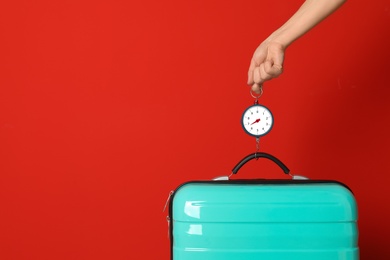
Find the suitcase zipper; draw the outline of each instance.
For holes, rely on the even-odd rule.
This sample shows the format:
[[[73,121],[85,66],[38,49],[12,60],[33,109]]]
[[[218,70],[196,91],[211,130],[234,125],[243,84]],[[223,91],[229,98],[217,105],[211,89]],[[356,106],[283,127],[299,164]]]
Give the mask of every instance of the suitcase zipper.
[[[167,234],[169,240],[170,238],[170,233],[171,235],[170,230],[170,218],[168,215],[166,218],[168,226],[168,231]]]
[[[170,202],[171,198],[175,191],[173,190],[172,189],[169,193],[167,200],[163,209],[163,211],[164,213],[167,207],[169,203],[170,205]],[[166,218],[168,226],[168,239],[172,238],[171,237],[170,234],[171,236],[170,227],[170,220],[171,222],[170,216],[170,212],[168,212],[168,216],[167,214]]]
[[[173,190],[172,189],[169,193],[169,194],[164,207],[163,210],[164,213],[167,207],[171,197],[175,191]]]

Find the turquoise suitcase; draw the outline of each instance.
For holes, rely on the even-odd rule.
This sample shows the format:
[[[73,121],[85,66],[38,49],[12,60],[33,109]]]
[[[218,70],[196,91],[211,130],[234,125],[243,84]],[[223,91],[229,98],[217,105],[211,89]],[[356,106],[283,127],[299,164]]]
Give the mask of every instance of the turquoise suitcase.
[[[359,259],[357,215],[357,205],[353,194],[349,188],[340,182],[323,180],[309,180],[303,177],[291,175],[292,180],[233,180],[226,176],[209,181],[191,181],[183,184],[171,192],[168,200],[169,210],[168,220],[171,245],[171,260],[274,260],[278,259],[301,260],[307,259],[314,260],[346,260]],[[233,175],[247,162],[253,159],[266,158],[272,160],[282,168],[285,173],[289,175],[289,170],[278,158],[266,153],[253,153],[241,160],[233,169]]]

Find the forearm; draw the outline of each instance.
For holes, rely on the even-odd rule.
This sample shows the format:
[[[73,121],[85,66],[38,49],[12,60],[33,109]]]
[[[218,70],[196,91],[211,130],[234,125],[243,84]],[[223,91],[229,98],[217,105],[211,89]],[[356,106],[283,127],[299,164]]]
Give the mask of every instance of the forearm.
[[[285,48],[289,46],[293,42],[315,26],[342,5],[346,0],[306,0],[302,6],[298,10],[288,21],[271,35],[267,40],[279,43]]]

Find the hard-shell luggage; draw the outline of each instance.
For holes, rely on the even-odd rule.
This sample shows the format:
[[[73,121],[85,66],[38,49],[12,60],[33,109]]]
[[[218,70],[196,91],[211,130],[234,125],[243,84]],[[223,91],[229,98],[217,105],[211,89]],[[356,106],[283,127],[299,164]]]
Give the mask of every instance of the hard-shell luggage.
[[[294,175],[292,180],[231,180],[227,177],[209,181],[191,181],[181,185],[171,192],[169,200],[169,214],[167,218],[170,223],[171,259],[176,260],[244,260],[260,259],[271,260],[277,259],[302,260],[306,259],[315,260],[346,260],[359,259],[357,216],[356,201],[350,189],[340,182],[323,180],[310,180]],[[234,167],[233,174],[237,172],[245,163],[253,159],[264,158],[270,159],[279,165],[285,173],[289,175],[289,170],[282,162],[272,155],[264,153],[255,153],[246,157]]]

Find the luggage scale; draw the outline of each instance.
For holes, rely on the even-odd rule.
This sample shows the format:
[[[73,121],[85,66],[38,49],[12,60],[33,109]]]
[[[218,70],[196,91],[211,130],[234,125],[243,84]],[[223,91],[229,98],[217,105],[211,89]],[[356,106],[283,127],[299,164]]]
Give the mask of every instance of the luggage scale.
[[[285,173],[289,175],[295,180],[307,180],[308,178],[303,176],[297,175],[292,175],[287,168],[280,160],[273,156],[269,154],[263,153],[259,153],[260,147],[260,138],[268,134],[272,130],[274,123],[274,117],[270,109],[264,105],[259,104],[259,99],[263,93],[263,89],[261,85],[260,92],[258,95],[254,94],[252,90],[250,90],[250,95],[255,99],[254,104],[246,108],[242,115],[241,120],[241,124],[243,129],[245,133],[255,138],[256,142],[256,149],[255,153],[249,155],[242,159],[234,168],[232,172],[229,176],[222,176],[214,178],[213,180],[228,180],[232,174],[236,174],[239,169],[247,162],[253,159],[259,159],[260,157],[269,159],[273,161],[282,168]]]
[[[216,260],[259,259],[284,259],[299,260],[308,259],[355,260],[359,259],[357,216],[357,206],[352,191],[343,183],[330,180],[310,180],[306,177],[290,174],[290,170],[277,157],[260,151],[260,138],[269,133],[274,126],[274,117],[269,108],[258,103],[258,99],[263,93],[262,88],[258,96],[250,92],[255,99],[254,104],[246,108],[241,118],[241,124],[245,132],[256,139],[256,151],[243,158],[232,170],[231,175],[218,177],[211,180],[190,181],[183,183],[170,192],[163,211],[168,207],[168,237],[170,241],[170,260],[187,260],[210,259]],[[291,175],[292,179],[288,180],[283,179],[271,180],[260,179],[246,180],[229,179],[232,175],[237,173],[242,166],[251,160],[260,158],[269,159],[279,166],[285,174]]]

